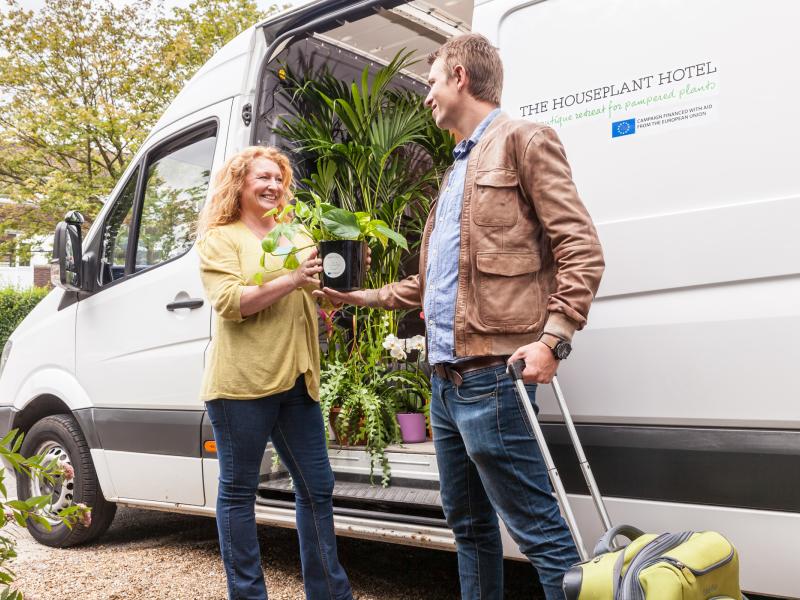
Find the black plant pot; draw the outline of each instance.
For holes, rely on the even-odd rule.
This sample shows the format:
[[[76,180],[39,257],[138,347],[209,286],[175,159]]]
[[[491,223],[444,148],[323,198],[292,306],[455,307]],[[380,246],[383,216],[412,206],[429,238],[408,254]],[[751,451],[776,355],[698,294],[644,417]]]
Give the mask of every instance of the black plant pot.
[[[364,279],[366,271],[366,243],[362,241],[344,240],[320,241],[320,256],[323,262],[323,271],[321,275],[323,286],[340,291],[351,291],[363,288]]]

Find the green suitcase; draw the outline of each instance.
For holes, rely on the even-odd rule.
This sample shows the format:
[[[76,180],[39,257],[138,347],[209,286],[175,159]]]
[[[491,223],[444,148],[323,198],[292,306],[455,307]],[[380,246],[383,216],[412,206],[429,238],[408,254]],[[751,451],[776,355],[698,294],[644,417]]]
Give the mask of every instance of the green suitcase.
[[[517,361],[508,368],[531,425],[563,514],[576,545],[581,561],[566,573],[563,590],[568,600],[746,600],[740,590],[737,551],[722,534],[710,531],[655,534],[646,534],[632,526],[624,525],[613,527],[587,460],[556,377],[552,380],[552,386],[592,498],[606,532],[597,544],[591,557],[587,553],[568,499],[522,380],[524,361]],[[631,542],[622,548],[613,548],[616,536],[628,538]]]
[[[667,534],[644,534],[634,528],[623,526],[611,529],[603,536],[595,549],[593,558],[573,566],[565,576],[563,589],[567,600],[703,600],[728,598],[738,600],[743,598],[739,587],[738,556],[734,547],[724,536],[714,531]],[[627,537],[632,541],[623,548],[614,551],[608,547],[616,535]]]

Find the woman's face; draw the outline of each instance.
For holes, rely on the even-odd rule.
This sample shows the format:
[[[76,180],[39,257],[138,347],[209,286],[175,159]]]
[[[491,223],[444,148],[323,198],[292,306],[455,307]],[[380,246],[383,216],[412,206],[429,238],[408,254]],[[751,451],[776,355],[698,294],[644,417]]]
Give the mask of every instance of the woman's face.
[[[262,218],[265,212],[277,207],[284,194],[283,178],[279,166],[273,161],[259,156],[251,162],[250,166],[240,193],[240,206],[242,213],[247,213],[258,218]]]

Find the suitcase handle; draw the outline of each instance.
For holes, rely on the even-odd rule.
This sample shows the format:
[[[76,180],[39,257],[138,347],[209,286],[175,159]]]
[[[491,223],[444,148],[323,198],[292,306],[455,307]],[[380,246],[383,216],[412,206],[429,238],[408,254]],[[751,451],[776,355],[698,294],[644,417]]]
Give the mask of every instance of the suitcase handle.
[[[515,385],[517,392],[525,407],[526,413],[533,429],[558,500],[578,550],[581,560],[587,560],[589,556],[583,544],[578,528],[559,475],[551,456],[523,382],[523,372],[525,368],[525,361],[520,359],[508,365],[507,370]],[[587,459],[556,376],[552,380],[552,386],[570,438],[591,497],[602,522],[604,531],[610,531],[613,527]]]
[[[603,534],[596,545],[593,551],[593,558],[616,550],[620,548],[614,546],[614,538],[619,535],[625,537],[629,540],[633,541],[645,533],[634,526],[622,524],[615,526]]]

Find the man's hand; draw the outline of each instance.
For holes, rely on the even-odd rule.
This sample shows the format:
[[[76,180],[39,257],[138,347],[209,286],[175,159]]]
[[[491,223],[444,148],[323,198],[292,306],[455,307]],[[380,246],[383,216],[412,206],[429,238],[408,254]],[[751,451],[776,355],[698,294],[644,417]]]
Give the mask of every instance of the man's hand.
[[[312,295],[319,300],[326,300],[330,302],[334,308],[339,308],[344,304],[359,306],[367,306],[366,290],[359,290],[348,292],[340,292],[324,286],[321,290],[312,291]]]
[[[537,341],[530,344],[518,348],[510,358],[508,363],[511,364],[520,359],[524,360],[526,365],[523,374],[523,381],[526,383],[550,383],[557,370],[559,363],[553,355],[549,347],[540,341]]]
[[[342,305],[346,304],[358,306],[367,306],[365,290],[358,290],[350,292],[340,292],[326,287],[319,291],[313,291],[312,294],[319,302],[329,302],[335,309],[339,309]],[[367,246],[366,266],[367,270],[371,270],[371,249]]]

